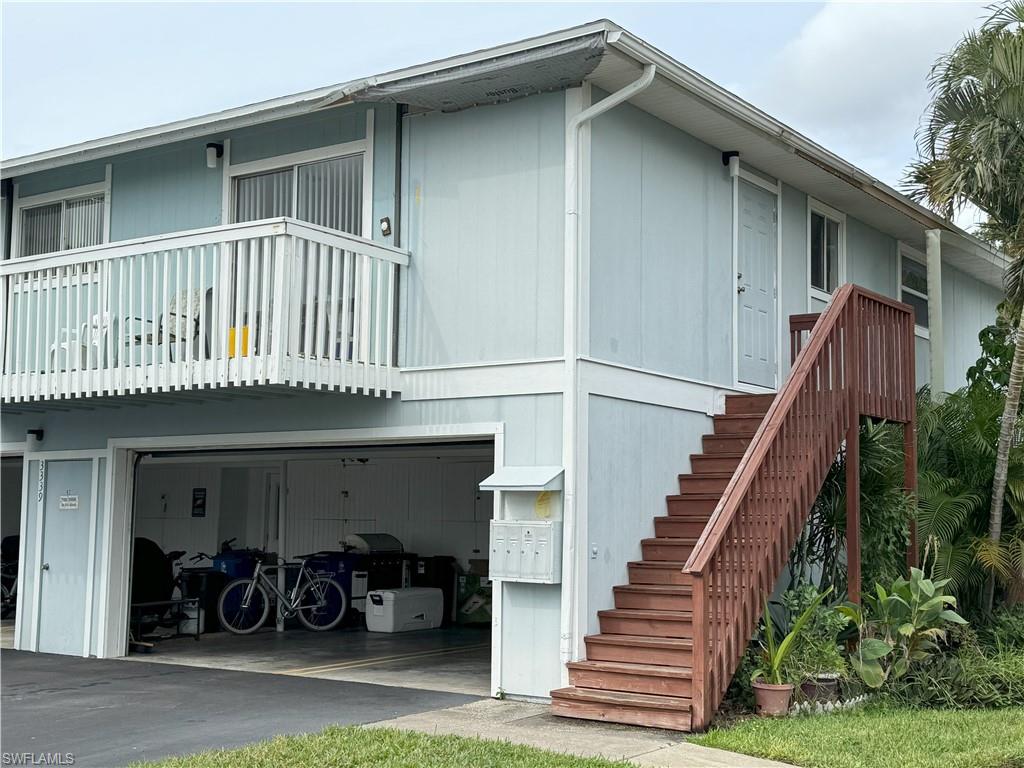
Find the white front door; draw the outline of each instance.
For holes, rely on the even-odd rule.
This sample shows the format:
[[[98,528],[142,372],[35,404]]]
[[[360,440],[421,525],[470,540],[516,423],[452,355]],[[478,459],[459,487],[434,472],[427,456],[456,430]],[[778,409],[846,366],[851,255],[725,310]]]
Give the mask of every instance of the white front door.
[[[739,180],[737,305],[738,319],[738,379],[740,383],[775,388],[777,383],[777,320],[776,297],[777,262],[777,199],[774,194],[745,181]]]
[[[43,505],[42,561],[39,565],[40,590],[39,609],[38,650],[42,652],[81,655],[84,647],[85,611],[88,576],[90,520],[92,488],[92,460],[55,460],[47,461]]]

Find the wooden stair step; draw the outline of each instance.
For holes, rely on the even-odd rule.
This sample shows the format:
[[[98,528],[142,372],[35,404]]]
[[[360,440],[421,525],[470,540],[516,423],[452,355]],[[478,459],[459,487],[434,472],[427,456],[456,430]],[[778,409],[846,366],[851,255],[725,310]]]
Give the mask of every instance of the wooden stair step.
[[[714,454],[691,454],[690,459],[692,473],[699,474],[707,472],[734,472],[743,457],[744,452],[725,452]]]
[[[673,517],[678,516],[699,516],[710,517],[721,498],[722,494],[713,492],[709,493],[688,492],[666,497],[668,515]]]
[[[602,634],[641,635],[663,637],[688,638],[692,637],[692,613],[688,611],[670,611],[631,609],[610,609],[597,612]]]
[[[645,561],[629,561],[627,568],[629,575],[629,583],[633,585],[641,584],[684,585],[692,585],[692,577],[683,571],[685,561]]]
[[[650,665],[683,666],[692,666],[692,642],[690,638],[676,638],[611,634],[599,634],[585,637],[588,660],[598,660],[641,663]]]
[[[773,392],[770,394],[755,394],[727,395],[725,400],[726,406],[726,414],[748,414],[752,413],[762,415],[766,413],[769,409],[776,396]]]
[[[657,537],[644,539],[640,542],[644,561],[685,561],[693,550],[697,542],[697,537]]]
[[[692,607],[692,587],[687,585],[637,584],[617,585],[613,589],[615,607],[623,609],[638,609],[680,611],[689,611]]]
[[[690,699],[686,698],[635,693],[602,691],[582,688],[569,687],[551,691],[551,714],[560,716],[686,731],[690,730]]]
[[[570,684],[578,688],[689,698],[692,691],[691,685],[692,671],[689,667],[667,666],[628,662],[616,662],[597,660],[585,660],[568,663]]]
[[[707,434],[702,437],[703,450],[707,454],[733,453],[745,451],[753,439],[754,431],[743,434]]]
[[[691,492],[702,493],[723,493],[733,475],[733,471],[718,471],[716,472],[704,472],[693,474],[678,474],[678,481],[681,493]]]
[[[713,417],[715,435],[738,434],[744,434],[756,432],[763,419],[763,414],[721,414]]]
[[[697,538],[702,534],[710,517],[710,513],[701,515],[683,515],[656,517],[654,521],[655,537],[682,537]]]

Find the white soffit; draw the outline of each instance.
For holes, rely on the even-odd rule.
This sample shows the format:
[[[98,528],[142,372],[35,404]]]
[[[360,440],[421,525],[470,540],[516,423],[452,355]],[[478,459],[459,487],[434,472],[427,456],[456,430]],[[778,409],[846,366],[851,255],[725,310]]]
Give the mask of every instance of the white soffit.
[[[484,491],[521,491],[528,492],[553,491],[562,489],[564,468],[560,466],[507,466],[499,469],[479,483],[479,488]]]

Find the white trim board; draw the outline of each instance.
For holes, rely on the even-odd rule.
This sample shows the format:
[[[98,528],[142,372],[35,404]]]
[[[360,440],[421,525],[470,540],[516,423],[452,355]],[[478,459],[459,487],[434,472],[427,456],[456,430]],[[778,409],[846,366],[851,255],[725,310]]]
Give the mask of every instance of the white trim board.
[[[541,394],[562,394],[564,385],[564,363],[560,357],[545,360],[501,362],[478,364],[401,369],[399,382],[403,401],[432,400]]]

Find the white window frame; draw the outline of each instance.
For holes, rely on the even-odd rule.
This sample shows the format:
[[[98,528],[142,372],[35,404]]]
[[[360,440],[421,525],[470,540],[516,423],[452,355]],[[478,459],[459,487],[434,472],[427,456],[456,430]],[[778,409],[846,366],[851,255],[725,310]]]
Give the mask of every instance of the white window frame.
[[[812,228],[811,224],[813,214],[818,214],[838,222],[839,242],[837,287],[845,283],[847,279],[846,214],[818,200],[808,197],[806,228],[807,246],[806,266],[807,270],[808,302],[808,311],[814,311],[813,301],[818,300],[826,303],[831,300],[832,293],[814,287],[811,282],[812,268],[812,241],[811,236]]]
[[[238,177],[291,169],[297,174],[298,166],[357,155],[363,156],[362,215],[362,232],[360,237],[372,240],[373,228],[373,148],[374,110],[368,109],[366,115],[366,135],[364,139],[262,158],[244,163],[232,164],[230,159],[231,149],[230,139],[224,141],[223,166],[222,223],[234,223],[234,182]],[[293,182],[291,208],[293,215],[297,208],[298,185]]]
[[[904,290],[930,304],[931,299],[928,295],[914,289],[904,286],[902,278],[902,266],[904,258],[919,264],[927,269],[927,255],[903,242],[899,242],[897,250],[897,268],[896,272],[897,294],[897,299],[901,301]],[[915,335],[919,338],[930,339],[930,333],[929,328],[918,325],[915,321]]]
[[[105,166],[105,177],[103,181],[90,184],[56,190],[31,196],[21,197],[19,193],[19,183],[14,183],[13,188],[12,215],[10,254],[11,259],[21,258],[21,245],[20,234],[23,210],[30,208],[102,194],[104,200],[103,211],[102,244],[108,243],[110,239],[111,177],[111,163]],[[47,254],[32,254],[36,256],[52,255],[63,251],[55,251]]]

